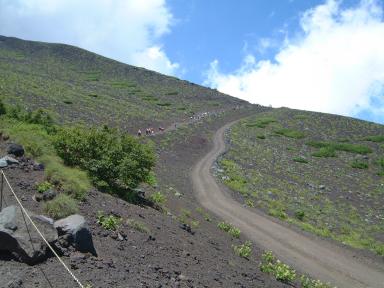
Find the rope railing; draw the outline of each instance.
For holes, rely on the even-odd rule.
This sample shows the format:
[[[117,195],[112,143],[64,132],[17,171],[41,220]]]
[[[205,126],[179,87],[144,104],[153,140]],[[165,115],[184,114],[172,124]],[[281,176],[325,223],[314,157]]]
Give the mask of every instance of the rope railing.
[[[22,204],[20,200],[14,191],[2,169],[1,172],[1,191],[0,199],[1,203],[0,204],[0,212],[2,208],[3,194],[4,190],[3,189],[4,180],[7,185],[12,193],[21,209],[22,213],[26,216],[34,228],[42,239],[53,254],[64,267],[65,269],[75,281],[78,285],[81,288],[85,288],[74,274],[68,267],[56,252],[46,239],[42,233],[38,228],[37,226],[31,218],[27,211]]]

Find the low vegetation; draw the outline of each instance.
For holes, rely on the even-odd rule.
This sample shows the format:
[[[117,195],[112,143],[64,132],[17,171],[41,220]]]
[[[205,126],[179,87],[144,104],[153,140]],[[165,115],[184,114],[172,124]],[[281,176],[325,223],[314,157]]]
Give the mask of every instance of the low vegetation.
[[[42,193],[52,188],[53,188],[53,186],[50,182],[46,181],[44,181],[42,182],[37,184],[36,187],[37,192]]]
[[[142,232],[140,233],[145,233],[149,234],[150,233],[150,229],[143,223],[139,221],[132,219],[128,219],[126,222],[129,226],[137,231]]]
[[[289,138],[300,139],[304,138],[305,136],[305,134],[303,132],[292,129],[284,128],[283,128],[273,131],[278,135],[284,136]]]
[[[279,281],[285,282],[286,283],[293,282],[296,278],[296,271],[293,269],[288,265],[283,263],[274,256],[271,251],[267,251],[269,252],[265,252],[262,256],[262,260],[260,264],[260,270],[263,272],[271,274]]]
[[[78,212],[78,206],[76,200],[71,197],[67,195],[62,193],[63,194],[60,194],[52,200],[48,201],[44,204],[44,211],[51,217],[55,219],[60,219],[76,213]]]
[[[105,229],[108,230],[112,230],[114,231],[118,229],[121,224],[121,218],[111,214],[107,216],[101,211],[99,211],[97,217],[97,223]]]
[[[243,258],[248,259],[249,259],[250,256],[252,252],[252,244],[250,241],[246,241],[245,243],[238,245],[234,245],[232,246],[235,253],[237,255]]]
[[[158,205],[163,205],[166,201],[167,200],[165,195],[162,192],[158,191],[156,192],[155,192],[149,196],[149,199],[154,203]]]
[[[235,238],[239,238],[241,233],[240,229],[235,227],[231,224],[226,222],[221,222],[217,225],[219,229],[226,232],[230,235]]]

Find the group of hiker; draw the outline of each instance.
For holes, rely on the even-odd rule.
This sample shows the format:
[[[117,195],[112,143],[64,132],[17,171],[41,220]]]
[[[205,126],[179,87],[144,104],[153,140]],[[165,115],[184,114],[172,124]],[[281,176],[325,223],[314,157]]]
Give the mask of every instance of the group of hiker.
[[[147,136],[154,135],[155,133],[155,129],[150,127],[151,128],[146,128],[145,131],[145,135]],[[142,132],[140,128],[137,133],[137,134],[139,137],[142,136]],[[162,132],[166,129],[162,127],[160,127],[157,129],[161,132]]]

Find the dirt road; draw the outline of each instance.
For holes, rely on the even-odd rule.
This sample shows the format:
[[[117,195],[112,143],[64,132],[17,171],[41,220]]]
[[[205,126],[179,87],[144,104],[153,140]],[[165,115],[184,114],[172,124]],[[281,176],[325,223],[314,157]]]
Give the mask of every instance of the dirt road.
[[[208,210],[241,229],[242,233],[263,249],[271,250],[282,260],[299,270],[325,282],[329,282],[339,288],[364,287],[384,288],[384,267],[383,262],[379,263],[361,256],[357,257],[349,250],[338,246],[330,242],[295,231],[267,216],[244,207],[236,201],[217,184],[210,170],[217,157],[225,151],[224,132],[233,122],[219,129],[214,136],[214,145],[211,151],[196,164],[192,171],[191,176],[195,194],[199,202]]]

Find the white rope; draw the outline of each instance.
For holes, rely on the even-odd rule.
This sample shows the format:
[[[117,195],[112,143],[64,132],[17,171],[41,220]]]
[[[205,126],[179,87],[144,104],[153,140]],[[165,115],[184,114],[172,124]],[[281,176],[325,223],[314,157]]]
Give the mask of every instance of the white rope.
[[[27,217],[35,229],[46,244],[59,261],[64,267],[67,271],[77,283],[80,286],[78,287],[85,288],[73,273],[67,266],[55,251],[37,227],[31,218],[28,214],[26,210],[21,203],[21,202],[14,191],[13,190],[3,170],[1,170],[1,172],[5,180],[14,196],[21,208],[23,212]]]

